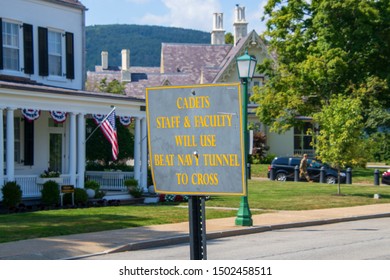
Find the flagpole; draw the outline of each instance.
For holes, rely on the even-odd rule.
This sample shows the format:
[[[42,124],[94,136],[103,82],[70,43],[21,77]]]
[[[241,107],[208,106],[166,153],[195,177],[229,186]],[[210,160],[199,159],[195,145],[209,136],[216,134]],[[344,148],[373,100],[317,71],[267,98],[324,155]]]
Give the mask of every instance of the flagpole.
[[[114,105],[113,108],[105,117],[99,124],[91,133],[87,138],[84,143],[84,144],[88,141],[98,128],[100,128],[100,127],[104,122],[116,108]]]

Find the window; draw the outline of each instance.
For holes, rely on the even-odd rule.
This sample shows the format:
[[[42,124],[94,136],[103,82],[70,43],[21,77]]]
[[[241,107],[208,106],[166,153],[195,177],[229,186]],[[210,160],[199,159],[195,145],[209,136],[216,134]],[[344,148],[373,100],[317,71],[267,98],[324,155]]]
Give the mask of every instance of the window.
[[[312,129],[313,131],[313,124],[309,122],[305,122],[302,127],[295,127],[294,130],[294,153],[297,154],[302,154],[306,153],[310,155],[314,154],[314,149],[311,143],[313,140],[312,136],[307,134],[308,129]]]
[[[3,20],[2,23],[2,55],[3,69],[17,71],[19,71],[20,67],[19,54],[20,54],[19,37],[19,25],[15,23],[7,22]]]
[[[64,34],[60,32],[53,31],[43,27],[38,27],[39,65],[39,75],[44,76],[53,76],[62,77],[65,69],[66,71],[66,79],[74,79],[75,75],[74,66],[74,37],[73,33],[65,32]]]
[[[34,74],[33,42],[33,26],[25,23],[23,24],[16,23],[3,20],[0,17],[0,69],[3,69],[11,71],[23,71],[27,74]],[[21,31],[23,28],[23,32]]]
[[[57,32],[49,31],[48,34],[48,53],[49,71],[49,75],[58,76],[62,76],[62,38],[61,33]]]

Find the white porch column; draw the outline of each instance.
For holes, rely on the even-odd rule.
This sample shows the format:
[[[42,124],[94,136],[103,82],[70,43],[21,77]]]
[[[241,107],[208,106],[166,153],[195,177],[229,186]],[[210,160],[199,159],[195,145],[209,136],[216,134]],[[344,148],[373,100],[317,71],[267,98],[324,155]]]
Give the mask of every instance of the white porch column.
[[[4,144],[3,146],[4,141],[3,124],[3,110],[4,109],[0,108],[0,157],[1,155],[0,162],[0,189],[4,184],[4,162],[3,158],[4,152]],[[2,198],[2,194],[0,191],[0,198]]]
[[[148,156],[147,151],[147,122],[145,117],[141,121],[141,177],[142,175],[141,182],[141,186],[144,190],[144,192],[148,192],[147,179]]]
[[[141,133],[140,118],[138,117],[135,118],[135,122],[134,149],[134,179],[136,179],[139,183],[140,185],[140,153],[141,147],[140,145]]]
[[[82,188],[84,188],[85,169],[86,155],[86,147],[85,140],[86,136],[85,132],[86,124],[84,116],[84,114],[78,114],[77,117],[77,132],[78,130],[77,137],[77,168],[78,180],[77,187]]]
[[[70,184],[76,186],[76,118],[75,113],[71,112],[69,113],[70,117],[69,138],[69,168],[70,180]]]
[[[14,161],[14,109],[12,108],[7,108],[6,121],[6,156],[7,154],[6,160],[7,180],[10,181],[14,181],[15,179],[15,175],[14,171],[15,166]]]

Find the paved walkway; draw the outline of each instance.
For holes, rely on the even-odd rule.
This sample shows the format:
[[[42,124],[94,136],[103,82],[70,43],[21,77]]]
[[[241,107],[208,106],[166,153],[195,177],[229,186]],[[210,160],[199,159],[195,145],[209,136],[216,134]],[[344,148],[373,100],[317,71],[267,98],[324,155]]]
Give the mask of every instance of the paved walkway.
[[[0,260],[44,260],[77,259],[87,256],[147,248],[158,246],[188,242],[189,230],[188,222],[133,228],[92,233],[33,239],[0,244]],[[235,217],[209,220],[206,221],[206,230],[208,239],[220,238],[235,235],[241,235],[285,228],[298,227],[373,218],[390,217],[390,204],[379,204],[375,205],[304,211],[280,211],[252,216],[253,222],[253,227],[235,226]]]

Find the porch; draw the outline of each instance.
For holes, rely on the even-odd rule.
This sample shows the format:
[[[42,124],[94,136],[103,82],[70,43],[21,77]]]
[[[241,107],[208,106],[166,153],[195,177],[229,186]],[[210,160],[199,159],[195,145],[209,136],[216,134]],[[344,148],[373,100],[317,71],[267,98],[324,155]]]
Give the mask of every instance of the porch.
[[[122,172],[114,171],[116,172],[98,171],[86,171],[85,178],[87,180],[92,180],[97,182],[100,186],[101,190],[106,191],[127,192],[127,188],[124,184],[124,181],[131,178],[134,178],[134,172]],[[22,200],[35,199],[39,199],[41,196],[42,184],[39,183],[39,176],[35,175],[15,175],[15,181],[20,185],[22,192]],[[71,175],[61,175],[60,177],[62,181],[61,185],[71,185]],[[76,184],[79,179],[77,175],[76,180]],[[8,181],[6,176],[4,181]],[[1,198],[1,192],[0,195]]]
[[[42,185],[39,177],[42,171],[50,169],[61,172],[62,184],[73,185],[78,188],[84,188],[84,179],[96,180],[101,186],[103,190],[126,190],[123,182],[128,178],[133,177],[138,180],[141,187],[147,191],[147,134],[145,106],[145,100],[101,93],[92,93],[76,90],[49,87],[38,85],[23,84],[0,81],[0,98],[3,102],[0,106],[0,154],[3,158],[0,162],[0,190],[6,181],[16,181],[21,187],[24,199],[40,198]],[[115,112],[118,118],[131,117],[134,123],[132,130],[134,137],[134,174],[125,172],[111,174],[95,172],[90,172],[85,170],[87,138],[86,121],[97,114],[107,114],[113,107],[117,108]],[[0,191],[0,202],[3,195]]]

